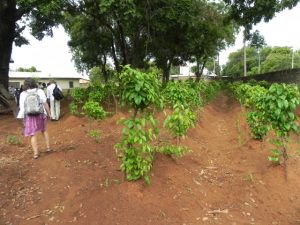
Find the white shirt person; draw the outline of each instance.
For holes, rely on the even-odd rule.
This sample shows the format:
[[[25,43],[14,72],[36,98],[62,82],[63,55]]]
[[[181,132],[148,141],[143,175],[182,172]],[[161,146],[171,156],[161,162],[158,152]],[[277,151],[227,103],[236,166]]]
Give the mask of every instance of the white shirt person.
[[[58,86],[54,80],[50,80],[50,84],[47,88],[47,100],[48,98],[50,103],[51,119],[54,120],[59,120],[60,116],[60,101],[55,99],[53,95],[53,91],[56,86],[61,90],[62,90],[59,85]]]

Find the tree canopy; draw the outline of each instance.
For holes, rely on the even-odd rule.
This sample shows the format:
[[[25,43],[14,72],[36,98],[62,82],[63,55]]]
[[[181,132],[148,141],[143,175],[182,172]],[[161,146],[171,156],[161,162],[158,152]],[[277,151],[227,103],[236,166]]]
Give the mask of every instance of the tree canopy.
[[[242,26],[250,30],[253,25],[263,20],[268,21],[278,12],[286,8],[293,8],[300,0],[272,0],[268,1],[262,0],[226,0],[220,1],[198,0],[153,0],[149,1],[127,0],[120,1],[116,0],[1,0],[0,5],[0,83],[8,88],[8,73],[13,42],[18,46],[29,43],[22,35],[22,31],[27,27],[36,38],[40,40],[46,35],[52,35],[52,27],[62,23],[66,30],[70,34],[71,40],[69,44],[73,53],[74,60],[78,69],[87,71],[96,66],[100,68],[106,81],[108,77],[107,65],[111,60],[116,71],[120,71],[121,66],[129,64],[135,68],[147,69],[150,64],[155,63],[163,72],[164,81],[168,81],[171,66],[177,66],[188,60],[197,62],[197,75],[199,76],[207,60],[212,57],[216,57],[217,53],[227,45],[233,42],[235,30],[237,26]]]
[[[11,60],[12,46],[14,42],[16,46],[20,46],[24,44],[28,44],[28,41],[22,35],[23,30],[27,27],[29,27],[32,35],[33,35],[40,40],[46,35],[52,35],[52,27],[58,25],[61,21],[63,17],[63,10],[66,6],[67,0],[18,0],[1,0],[0,3],[0,83],[7,87],[8,87],[8,78],[9,64]]]
[[[108,58],[114,59],[112,60],[117,71],[120,65],[131,64],[132,67],[146,69],[151,59],[163,72],[165,81],[169,80],[170,65],[177,66],[188,60],[196,59],[202,62],[204,58],[216,55],[218,51],[224,48],[228,44],[233,42],[234,36],[234,26],[233,22],[228,20],[228,7],[220,3],[209,3],[208,1],[184,0],[178,0],[174,1],[166,0],[142,1],[132,0],[123,1],[110,0],[95,1],[78,1],[73,6],[72,12],[66,14],[66,20],[64,25],[71,38],[70,44],[77,67],[81,70],[88,70],[94,66],[99,66],[105,70]]]
[[[293,52],[293,49],[290,47],[264,47],[258,52],[255,47],[247,48],[247,52],[248,58],[247,62],[248,68],[247,66],[248,72],[247,70],[248,75],[252,75],[259,74],[259,70],[258,68],[260,65],[260,73],[264,73],[284,70],[292,68],[292,61],[293,63],[293,68],[300,68],[300,50]],[[230,54],[228,63],[224,66],[223,71],[223,75],[230,76],[241,76],[243,73],[243,49],[239,49],[239,50]]]

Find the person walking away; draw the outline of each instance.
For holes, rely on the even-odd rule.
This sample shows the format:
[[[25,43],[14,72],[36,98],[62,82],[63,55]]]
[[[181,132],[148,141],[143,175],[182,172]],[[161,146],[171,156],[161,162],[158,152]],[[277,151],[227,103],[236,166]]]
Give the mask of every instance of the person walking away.
[[[21,107],[17,116],[18,119],[23,119],[24,125],[24,137],[31,137],[31,144],[33,151],[33,158],[36,159],[39,157],[39,151],[38,149],[37,134],[40,130],[43,134],[47,149],[46,151],[49,152],[51,151],[49,137],[46,127],[47,123],[47,116],[51,117],[50,109],[47,103],[46,95],[42,90],[37,88],[38,87],[35,80],[31,78],[28,78],[24,80],[23,91],[20,95],[19,105]]]
[[[19,107],[20,94],[22,93],[23,89],[23,85],[21,85],[21,87],[16,89],[14,96],[15,94],[15,100],[18,107]]]
[[[48,85],[47,90],[47,98],[49,99],[50,105],[50,109],[52,118],[50,119],[58,121],[60,116],[60,101],[55,99],[53,95],[53,91],[56,86],[61,90],[62,90],[59,85],[58,86],[54,80],[50,80],[50,85]]]

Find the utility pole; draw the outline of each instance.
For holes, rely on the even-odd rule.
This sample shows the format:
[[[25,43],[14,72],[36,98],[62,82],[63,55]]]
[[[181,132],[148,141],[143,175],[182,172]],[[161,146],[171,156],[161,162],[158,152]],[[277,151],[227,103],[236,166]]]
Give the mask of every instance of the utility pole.
[[[294,52],[292,47],[292,66],[291,64],[293,70],[294,67]]]
[[[246,62],[247,64],[246,49],[246,31],[244,31],[244,38],[243,43],[244,57],[244,77],[248,76],[247,75],[247,66]]]
[[[258,49],[258,74],[260,74],[261,69],[260,66],[261,66],[260,63],[261,65],[260,60],[260,49]]]
[[[215,75],[216,67],[216,61],[214,57],[213,59],[213,72]]]

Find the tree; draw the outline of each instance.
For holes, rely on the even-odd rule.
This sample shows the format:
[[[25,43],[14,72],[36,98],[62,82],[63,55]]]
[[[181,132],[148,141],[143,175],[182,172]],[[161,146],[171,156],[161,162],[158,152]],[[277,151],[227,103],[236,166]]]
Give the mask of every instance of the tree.
[[[233,31],[231,21],[227,20],[227,11],[224,9],[225,5],[196,0],[158,0],[146,1],[128,0],[124,1],[114,0],[102,0],[88,1],[78,0],[73,6],[73,10],[67,14],[67,19],[64,25],[71,38],[70,44],[77,67],[88,71],[91,67],[98,66],[104,69],[108,57],[112,59],[116,70],[120,71],[120,65],[130,64],[134,68],[147,69],[150,60],[154,61],[159,68],[163,71],[163,80],[168,82],[171,66],[178,66],[191,59],[197,55],[199,59],[205,55],[207,56],[216,55],[217,49],[222,49],[230,37],[233,41]]]
[[[292,68],[292,49],[289,47],[265,47],[260,50],[260,56],[258,56],[256,48],[252,47],[247,48],[247,53],[248,57],[247,64],[248,65],[247,70],[247,75],[255,75],[260,73],[260,72],[264,73],[284,70]],[[225,66],[223,70],[223,75],[230,76],[241,76],[243,73],[243,49],[241,49],[235,52],[234,52],[229,55],[229,60]],[[294,53],[294,68],[300,68],[300,59],[299,50]],[[259,62],[261,65],[261,71],[259,71]]]
[[[246,42],[250,37],[250,33],[252,26],[258,23],[263,20],[267,22],[273,18],[277,12],[279,12],[286,8],[290,9],[297,5],[300,0],[267,0],[269,1],[263,0],[223,0],[230,6],[231,10],[231,18],[235,21],[241,26],[244,27],[244,76],[248,75],[247,74],[246,57]]]
[[[260,34],[258,30],[257,30],[251,34],[249,40],[250,38],[250,47],[252,47],[256,48],[256,49],[258,56],[258,73],[262,72],[261,71],[261,57],[260,59],[261,53],[260,55],[261,49],[262,47],[266,46],[266,43],[263,36],[261,35]]]
[[[31,28],[31,32],[37,39],[41,40],[46,35],[52,35],[52,27],[57,25],[62,18],[62,10],[65,5],[67,0],[1,0],[0,3],[0,84],[3,84],[7,89],[8,85],[8,80],[9,64],[11,59],[12,47],[14,42],[16,46],[20,46],[24,44],[28,44],[28,41],[22,36],[22,32],[27,26]]]
[[[113,59],[116,71],[120,71],[120,65],[130,64],[136,68],[143,68],[145,65],[144,61],[145,57],[145,45],[146,32],[143,17],[144,12],[147,2],[130,0],[125,1],[111,0],[105,0],[85,1],[81,0],[73,4],[73,10],[66,15],[66,20],[63,24],[71,38],[69,44],[72,50],[77,68],[88,71],[94,66],[98,66],[102,69],[102,73],[105,75],[105,70],[108,57]]]
[[[292,67],[292,48],[290,47],[274,47],[267,56],[265,60],[262,62],[261,66],[261,70],[263,73],[291,69]],[[300,61],[298,60],[294,60],[294,68],[300,68]],[[300,57],[296,57],[296,59],[299,58]]]
[[[214,58],[217,58],[218,52],[225,48],[228,45],[234,43],[234,35],[237,30],[236,24],[232,21],[228,19],[228,8],[222,3],[209,3],[204,4],[203,2],[193,7],[195,11],[192,21],[198,21],[191,24],[189,33],[189,37],[188,41],[189,45],[189,50],[192,57],[196,63],[196,80],[199,81],[202,74],[204,68],[209,61]]]
[[[37,71],[36,67],[32,66],[33,67],[27,68],[20,67],[15,70],[18,72],[42,72],[38,70]]]

